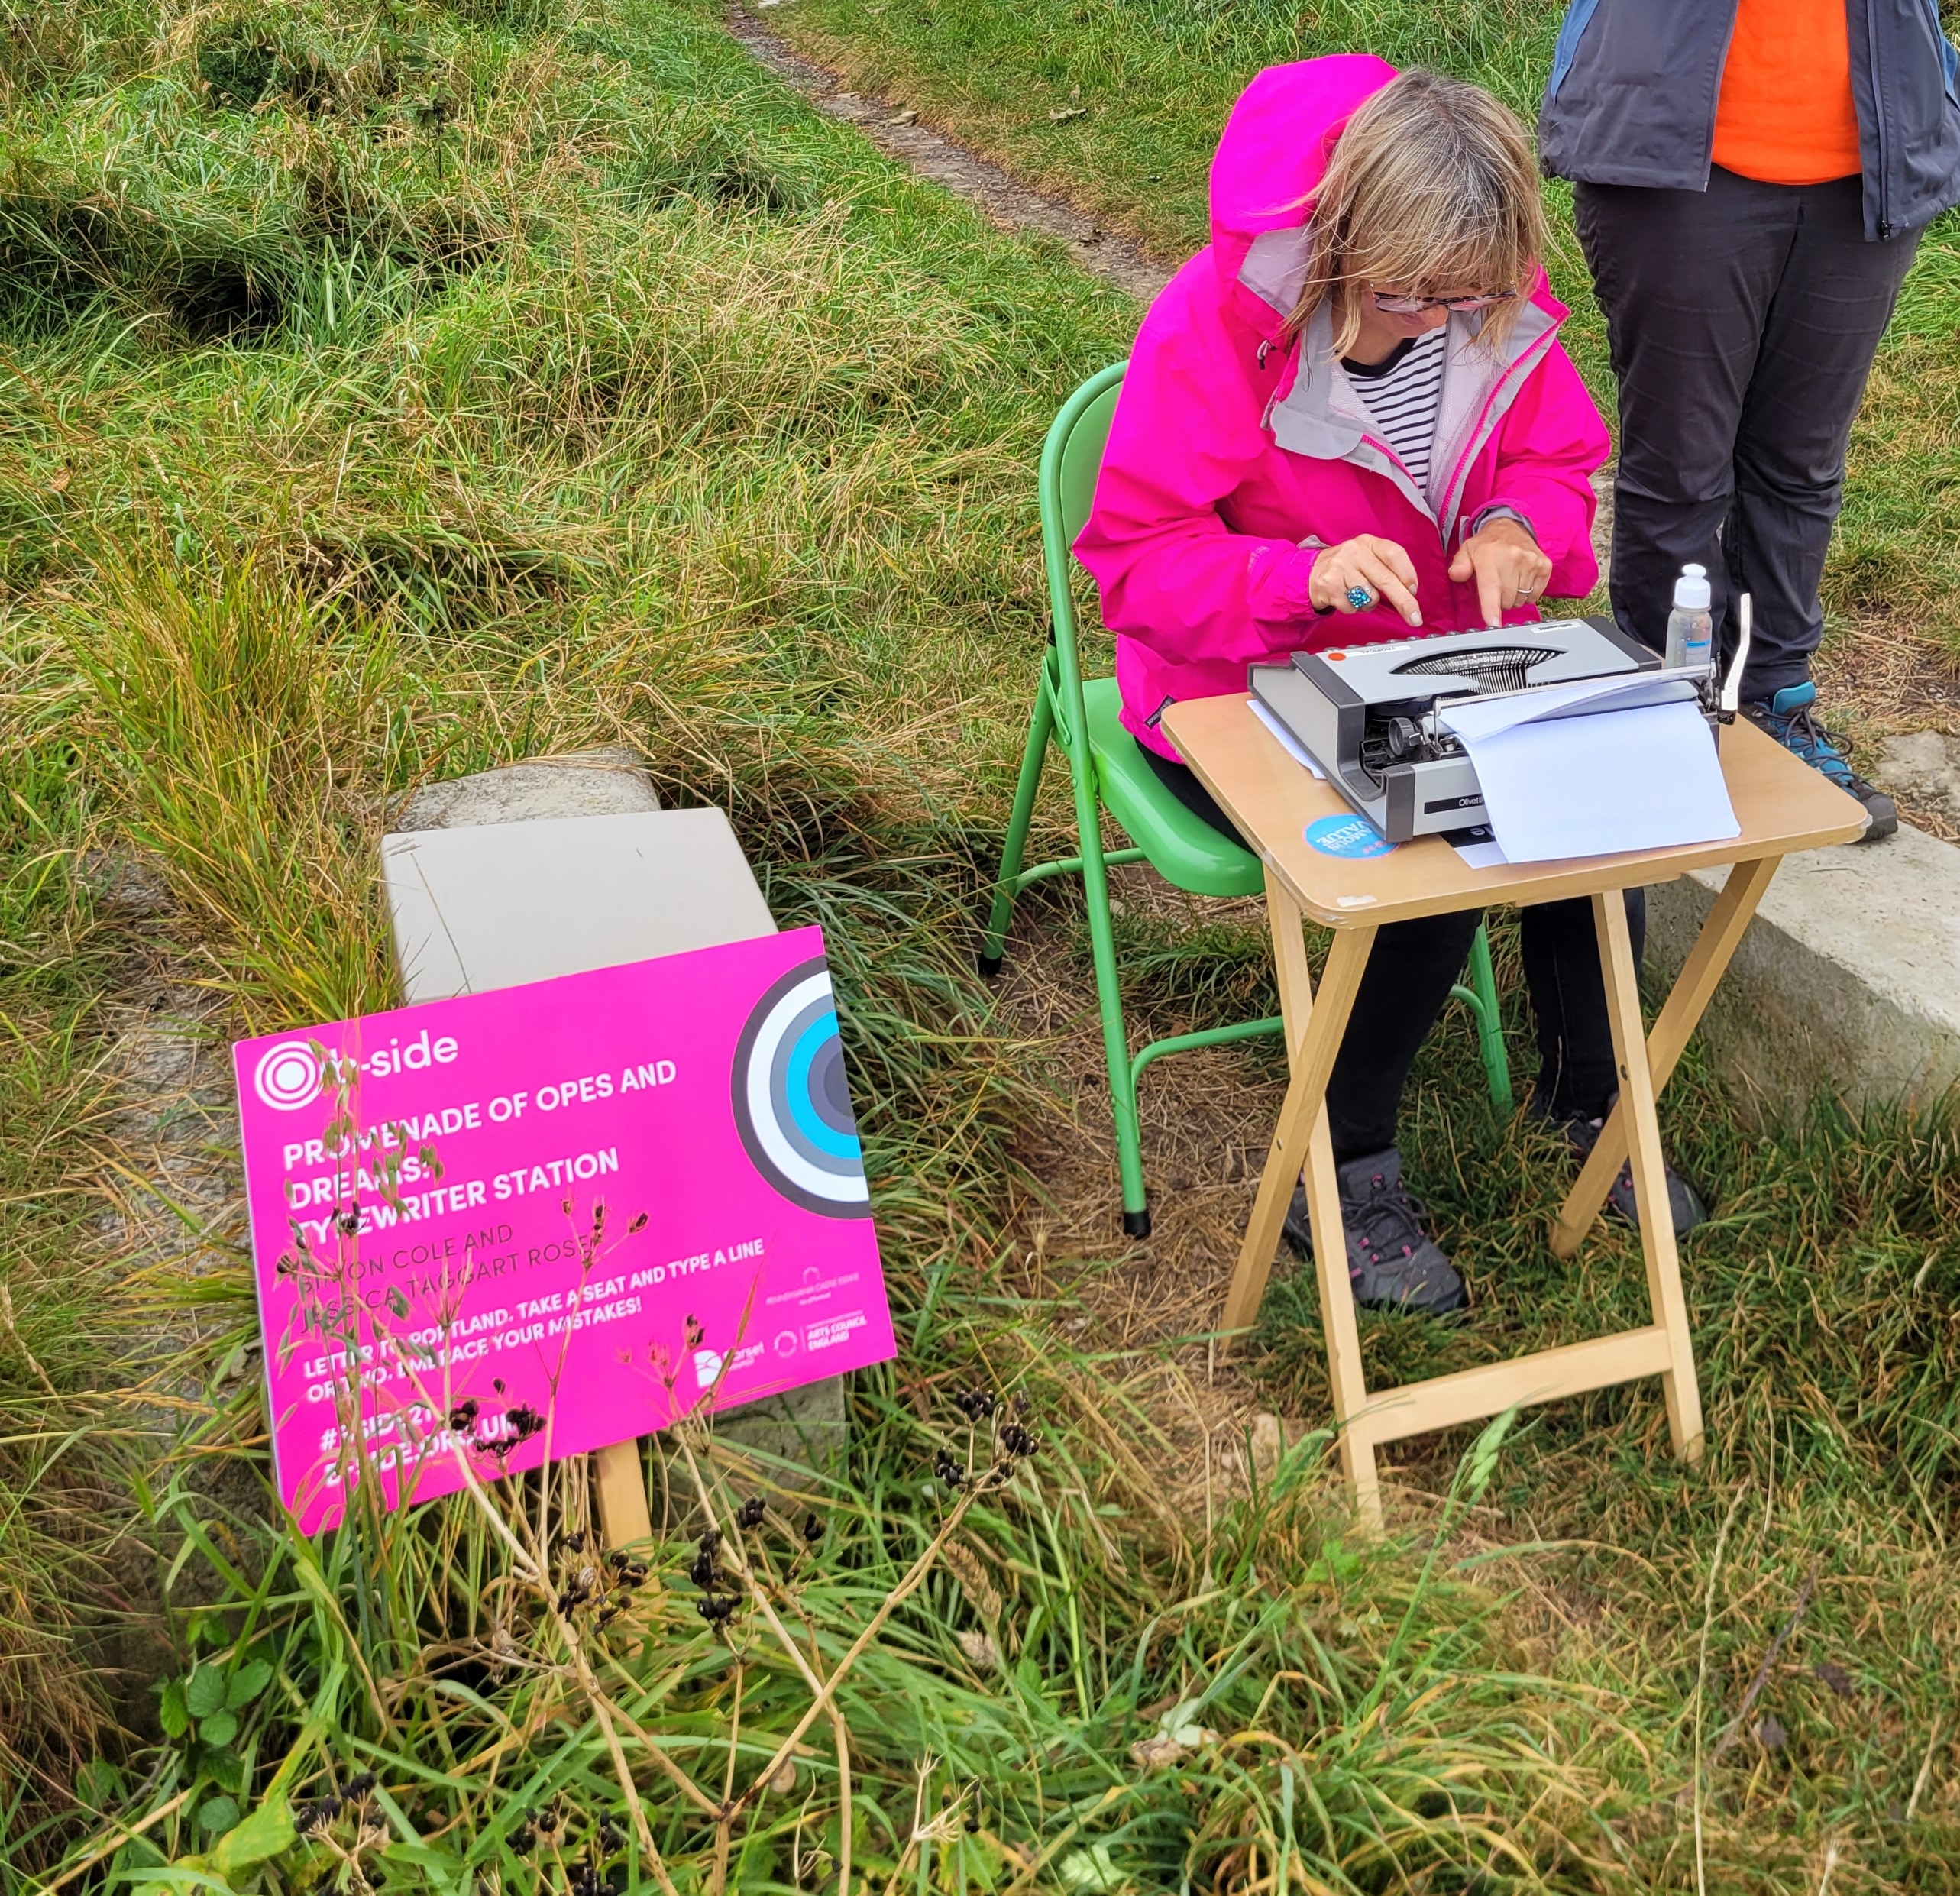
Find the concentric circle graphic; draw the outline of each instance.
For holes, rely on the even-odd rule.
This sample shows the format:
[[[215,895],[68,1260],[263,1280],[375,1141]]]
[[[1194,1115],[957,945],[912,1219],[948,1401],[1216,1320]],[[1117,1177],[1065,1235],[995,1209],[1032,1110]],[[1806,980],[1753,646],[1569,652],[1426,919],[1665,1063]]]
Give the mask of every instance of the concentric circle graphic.
[[[254,1073],[254,1088],[260,1099],[268,1106],[281,1111],[296,1109],[319,1099],[323,1078],[322,1063],[310,1046],[301,1041],[289,1041],[274,1045],[261,1055]]]
[[[848,1089],[831,983],[821,957],[800,963],[781,976],[759,999],[741,1031],[734,1058],[731,1095],[736,1124],[751,1160],[773,1189],[801,1208],[838,1218],[869,1215],[868,1191]]]

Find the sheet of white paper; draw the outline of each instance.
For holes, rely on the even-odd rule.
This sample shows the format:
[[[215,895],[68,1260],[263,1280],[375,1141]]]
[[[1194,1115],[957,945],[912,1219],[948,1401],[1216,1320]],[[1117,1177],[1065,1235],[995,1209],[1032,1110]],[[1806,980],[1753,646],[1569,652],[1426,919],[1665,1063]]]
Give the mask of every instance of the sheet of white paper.
[[[1696,705],[1683,702],[1523,723],[1485,737],[1460,732],[1475,767],[1491,826],[1509,862],[1528,862],[1677,846],[1735,836],[1740,830],[1722,778],[1713,733]]]
[[[1633,674],[1544,686],[1488,698],[1443,703],[1437,707],[1440,720],[1462,738],[1489,737],[1522,724],[1566,715],[1631,707],[1655,699],[1687,700],[1687,691],[1678,679],[1659,679],[1651,674]]]
[[[1263,723],[1291,757],[1311,772],[1316,778],[1324,780],[1326,773],[1292,733],[1256,696],[1247,700],[1256,717]]]

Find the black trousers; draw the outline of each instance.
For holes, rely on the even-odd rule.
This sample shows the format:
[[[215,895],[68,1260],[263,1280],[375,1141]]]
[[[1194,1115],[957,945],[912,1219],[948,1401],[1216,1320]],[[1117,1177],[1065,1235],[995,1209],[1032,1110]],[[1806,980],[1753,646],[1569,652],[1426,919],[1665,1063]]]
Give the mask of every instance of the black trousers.
[[[1763,183],[1714,167],[1706,192],[1577,184],[1576,223],[1606,322],[1619,399],[1621,447],[1616,489],[1609,595],[1620,627],[1658,650],[1681,565],[1700,561],[1712,579],[1718,651],[1732,653],[1734,603],[1742,590],[1753,594],[1754,637],[1742,695],[1751,702],[1805,681],[1823,628],[1818,588],[1840,503],[1848,441],[1873,358],[1916,247],[1916,235],[1880,243],[1865,240],[1859,179],[1800,186]]]
[[[1336,1161],[1343,1163],[1395,1145],[1400,1102],[1415,1056],[1462,972],[1481,912],[1469,911],[1385,925],[1378,930],[1328,1088],[1327,1105]],[[1590,902],[1584,898],[1528,907],[1521,910],[1521,954],[1535,1016],[1541,1064],[1533,1108],[1554,1118],[1599,1115],[1619,1086]],[[1156,775],[1189,809],[1236,842],[1242,840],[1209,793],[1190,769],[1139,746]],[[1644,891],[1630,889],[1625,895],[1636,966],[1644,946]]]

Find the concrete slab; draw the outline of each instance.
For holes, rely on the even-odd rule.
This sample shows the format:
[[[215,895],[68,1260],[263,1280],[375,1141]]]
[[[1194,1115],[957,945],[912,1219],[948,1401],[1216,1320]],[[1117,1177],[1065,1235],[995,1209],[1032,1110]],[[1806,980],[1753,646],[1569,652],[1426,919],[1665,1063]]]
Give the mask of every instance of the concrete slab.
[[[1929,815],[1936,822],[1960,827],[1960,739],[1935,730],[1925,729],[1886,737],[1872,775],[1875,783]]]
[[[1851,1105],[1929,1102],[1960,1082],[1960,849],[1903,823],[1894,837],[1878,844],[1840,847],[1787,858],[1777,873],[1704,1020],[1702,1031],[1726,1087],[1761,1122],[1797,1120],[1820,1092],[1835,1092]],[[1705,872],[1649,890],[1649,961],[1671,975],[1679,966],[1726,872]]]
[[[661,811],[652,785],[630,752],[610,748],[516,764],[425,787],[409,798],[383,849],[406,996],[411,1002],[553,976],[773,932],[775,924],[721,810]],[[841,1471],[847,1444],[847,1412],[843,1379],[835,1377],[717,1416],[719,1441],[825,1474]],[[526,833],[500,851],[486,851],[477,836],[434,837],[431,833],[522,823]],[[516,894],[533,926],[510,927]]]

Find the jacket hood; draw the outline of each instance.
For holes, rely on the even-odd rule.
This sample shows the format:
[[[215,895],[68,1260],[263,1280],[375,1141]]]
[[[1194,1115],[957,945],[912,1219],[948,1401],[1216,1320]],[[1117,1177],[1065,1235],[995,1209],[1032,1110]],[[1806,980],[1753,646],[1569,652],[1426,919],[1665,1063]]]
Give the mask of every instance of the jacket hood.
[[[1221,293],[1231,302],[1234,285],[1244,284],[1269,309],[1285,315],[1296,300],[1304,270],[1304,230],[1333,145],[1357,105],[1397,76],[1397,69],[1371,54],[1339,54],[1267,68],[1257,73],[1236,102],[1221,136],[1210,173],[1210,205],[1214,260]],[[1271,327],[1271,317],[1240,302],[1254,320]]]

